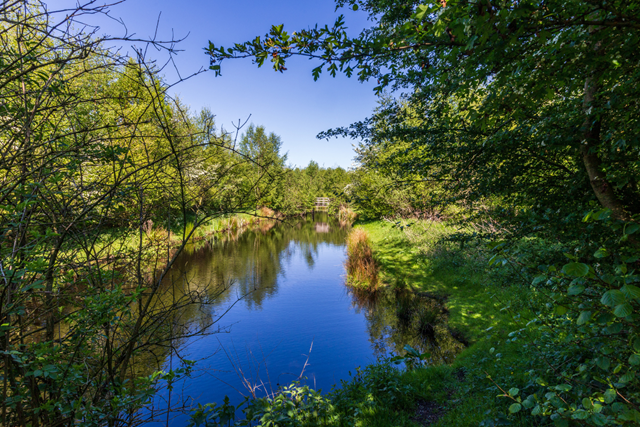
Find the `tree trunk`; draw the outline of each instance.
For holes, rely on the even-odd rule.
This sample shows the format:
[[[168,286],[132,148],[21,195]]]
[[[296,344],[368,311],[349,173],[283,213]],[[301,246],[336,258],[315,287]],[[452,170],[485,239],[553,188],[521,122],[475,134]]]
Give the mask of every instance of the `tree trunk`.
[[[622,202],[615,193],[612,185],[607,181],[606,176],[601,170],[601,161],[598,156],[597,149],[600,143],[601,123],[594,111],[595,108],[594,103],[599,87],[597,79],[597,73],[594,73],[586,79],[583,104],[583,109],[585,113],[585,120],[582,127],[582,133],[583,139],[580,150],[583,162],[590,181],[591,186],[598,200],[603,207],[611,210],[613,217],[620,220],[629,221],[630,217],[625,210]]]

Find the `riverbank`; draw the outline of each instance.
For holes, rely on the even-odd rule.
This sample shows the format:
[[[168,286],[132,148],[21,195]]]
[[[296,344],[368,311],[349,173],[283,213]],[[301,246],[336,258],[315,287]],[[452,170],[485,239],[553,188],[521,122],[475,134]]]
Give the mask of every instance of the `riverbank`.
[[[378,221],[359,225],[368,232],[373,245],[374,255],[380,267],[380,282],[396,287],[406,287],[417,293],[426,293],[439,296],[445,300],[449,316],[449,327],[468,341],[468,347],[458,356],[453,364],[422,368],[400,374],[401,379],[414,391],[415,420],[424,425],[444,426],[509,425],[537,425],[532,418],[509,414],[508,407],[515,402],[509,397],[496,397],[517,385],[532,382],[527,373],[530,364],[527,340],[518,333],[523,326],[523,319],[528,317],[527,303],[531,296],[529,289],[522,286],[508,269],[490,267],[486,249],[483,244],[470,242],[465,245],[442,240],[458,231],[444,222],[417,221],[394,223]]]

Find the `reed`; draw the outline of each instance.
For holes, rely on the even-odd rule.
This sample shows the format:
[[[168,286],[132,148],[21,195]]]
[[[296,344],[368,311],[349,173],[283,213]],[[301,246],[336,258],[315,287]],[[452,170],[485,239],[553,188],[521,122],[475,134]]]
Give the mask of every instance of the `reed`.
[[[341,226],[352,225],[356,218],[357,218],[357,214],[354,210],[347,206],[341,205],[338,212],[338,219]]]
[[[367,231],[361,228],[355,228],[349,234],[347,238],[347,260],[346,265],[348,276],[348,284],[355,286],[365,288],[372,290],[376,289],[378,284],[378,273],[379,267],[373,256],[373,252]]]
[[[258,217],[267,219],[270,218],[274,218],[275,216],[275,212],[271,209],[265,206],[262,206],[257,212]]]

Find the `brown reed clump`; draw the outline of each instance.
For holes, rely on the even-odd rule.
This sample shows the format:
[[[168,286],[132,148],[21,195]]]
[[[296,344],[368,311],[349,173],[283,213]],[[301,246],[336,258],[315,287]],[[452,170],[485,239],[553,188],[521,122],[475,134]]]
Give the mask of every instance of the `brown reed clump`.
[[[354,210],[347,206],[341,205],[338,212],[338,219],[341,226],[352,225],[356,218],[357,214]]]
[[[275,216],[275,212],[271,209],[265,206],[264,206],[259,209],[258,208],[257,214],[259,217],[266,218],[272,218]]]
[[[347,238],[347,260],[346,265],[348,276],[348,283],[354,286],[366,288],[372,290],[376,288],[378,284],[378,272],[379,268],[373,256],[373,252],[368,234],[363,228],[355,228],[349,234]]]

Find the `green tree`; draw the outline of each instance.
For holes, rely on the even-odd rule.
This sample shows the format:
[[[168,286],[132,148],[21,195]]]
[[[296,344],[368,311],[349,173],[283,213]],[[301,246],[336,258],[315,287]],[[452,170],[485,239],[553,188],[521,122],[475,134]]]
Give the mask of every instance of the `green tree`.
[[[331,27],[320,27],[290,33],[275,25],[264,39],[260,37],[227,50],[210,43],[208,49],[214,70],[219,71],[221,61],[227,58],[252,57],[260,67],[268,58],[276,70],[283,71],[287,59],[294,55],[316,58],[321,64],[313,71],[316,79],[324,68],[333,75],[341,71],[348,75],[356,72],[360,80],[375,79],[380,83],[376,90],[410,88],[410,102],[428,122],[414,130],[419,143],[437,154],[460,159],[454,172],[474,171],[482,184],[480,190],[497,192],[512,181],[533,191],[540,187],[537,197],[550,190],[557,196],[583,199],[585,185],[590,189],[591,197],[623,220],[639,212],[637,186],[639,162],[637,138],[639,127],[637,105],[639,6],[634,2],[617,1],[604,3],[587,1],[555,2],[531,1],[478,3],[466,1],[400,2],[377,0],[340,0],[337,4],[359,8],[368,13],[374,25],[354,38],[348,37],[342,17]],[[433,161],[423,163],[422,168],[430,168]],[[362,135],[363,126],[356,126],[355,131]],[[508,184],[505,194],[514,192]]]
[[[282,144],[281,138],[273,133],[267,134],[264,127],[251,124],[241,138],[239,152],[253,162],[251,178],[248,182],[254,193],[256,207],[265,206],[278,209],[282,203],[281,199],[283,192],[283,175],[287,154],[281,155],[280,151]]]

